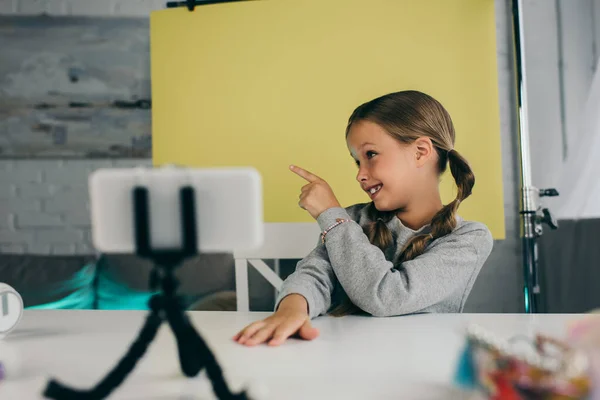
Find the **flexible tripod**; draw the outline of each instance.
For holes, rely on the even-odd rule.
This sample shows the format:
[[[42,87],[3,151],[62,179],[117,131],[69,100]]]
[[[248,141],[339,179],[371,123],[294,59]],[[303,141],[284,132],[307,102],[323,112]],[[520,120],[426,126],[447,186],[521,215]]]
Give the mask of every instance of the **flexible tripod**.
[[[122,383],[141,358],[154,338],[161,324],[166,321],[171,327],[177,342],[181,370],[188,377],[196,376],[204,367],[212,383],[213,390],[220,400],[249,400],[246,392],[235,394],[230,391],[223,377],[222,370],[210,349],[195,329],[182,309],[181,301],[177,293],[178,282],[173,271],[187,258],[197,254],[197,238],[193,188],[185,187],[180,190],[180,208],[183,244],[182,249],[160,250],[153,250],[150,245],[148,192],[146,188],[136,187],[133,194],[134,220],[137,254],[142,257],[151,259],[155,265],[150,276],[150,290],[160,289],[159,293],[152,296],[149,302],[150,312],[137,338],[125,355],[107,376],[93,388],[89,390],[80,390],[68,388],[55,380],[51,380],[44,391],[44,397],[59,400],[68,400],[75,399],[90,400],[103,399]]]

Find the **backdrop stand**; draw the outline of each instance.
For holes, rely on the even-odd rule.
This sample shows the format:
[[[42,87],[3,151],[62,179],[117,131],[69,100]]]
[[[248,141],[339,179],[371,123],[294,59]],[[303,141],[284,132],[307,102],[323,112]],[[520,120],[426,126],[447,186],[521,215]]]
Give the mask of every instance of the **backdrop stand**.
[[[539,282],[537,240],[543,233],[543,223],[547,224],[552,229],[558,229],[558,224],[548,208],[542,208],[540,198],[547,196],[558,196],[559,192],[555,188],[539,189],[533,186],[531,180],[531,164],[529,139],[527,81],[523,16],[523,0],[512,0],[513,29],[515,40],[517,100],[518,111],[517,115],[519,140],[520,164],[520,182],[521,196],[520,209],[524,283],[524,309],[526,313],[539,313],[539,300],[541,293]]]

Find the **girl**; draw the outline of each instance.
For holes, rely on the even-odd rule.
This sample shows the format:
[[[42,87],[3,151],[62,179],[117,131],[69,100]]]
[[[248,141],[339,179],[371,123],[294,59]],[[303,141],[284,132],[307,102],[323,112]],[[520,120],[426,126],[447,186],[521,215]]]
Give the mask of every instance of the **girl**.
[[[233,338],[239,343],[251,346],[266,342],[271,345],[279,345],[294,333],[307,340],[315,339],[319,332],[311,326],[310,319],[326,313],[337,316],[360,312],[379,317],[418,313],[461,312],[479,271],[491,252],[493,241],[489,230],[481,223],[464,221],[456,214],[459,206],[471,193],[475,178],[466,160],[454,149],[455,131],[449,114],[438,101],[423,93],[415,91],[403,91],[382,96],[358,107],[350,117],[346,131],[347,146],[358,167],[357,180],[372,202],[342,208],[328,184],[318,176],[293,165],[290,169],[308,182],[301,190],[299,205],[316,219],[322,231],[321,240],[315,249],[297,265],[296,271],[286,279],[278,296],[274,314],[245,328]],[[444,206],[439,193],[439,181],[448,164],[458,187],[456,200]]]

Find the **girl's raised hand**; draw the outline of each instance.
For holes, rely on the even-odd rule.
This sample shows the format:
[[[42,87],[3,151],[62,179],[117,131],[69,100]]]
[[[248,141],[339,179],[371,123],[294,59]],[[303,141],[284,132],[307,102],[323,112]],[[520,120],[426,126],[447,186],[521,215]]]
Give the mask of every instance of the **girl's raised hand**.
[[[290,170],[310,183],[301,188],[299,206],[309,212],[310,215],[315,219],[317,219],[321,213],[330,208],[337,207],[341,207],[331,188],[328,183],[319,177],[299,167],[293,165],[290,166]]]

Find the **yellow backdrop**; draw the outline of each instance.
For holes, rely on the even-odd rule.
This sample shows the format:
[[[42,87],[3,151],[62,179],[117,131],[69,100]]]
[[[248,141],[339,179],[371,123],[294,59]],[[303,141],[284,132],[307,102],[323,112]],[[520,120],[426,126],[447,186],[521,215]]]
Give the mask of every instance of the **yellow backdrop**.
[[[457,131],[457,148],[471,163],[477,178],[473,196],[462,205],[460,212],[463,217],[487,223],[496,239],[504,238],[504,218],[498,110],[494,0],[264,0],[199,6],[193,13],[184,8],[157,11],[151,14],[151,52],[153,119],[153,161],[155,165],[174,163],[191,166],[254,166],[263,176],[265,222],[309,222],[312,218],[297,205],[298,195],[305,182],[287,169],[290,164],[299,165],[328,181],[343,206],[369,201],[355,180],[356,167],[346,147],[344,133],[348,117],[357,105],[388,92],[409,89],[421,90],[440,100],[452,115]],[[448,201],[456,195],[453,179],[448,173],[442,180],[443,200]]]

